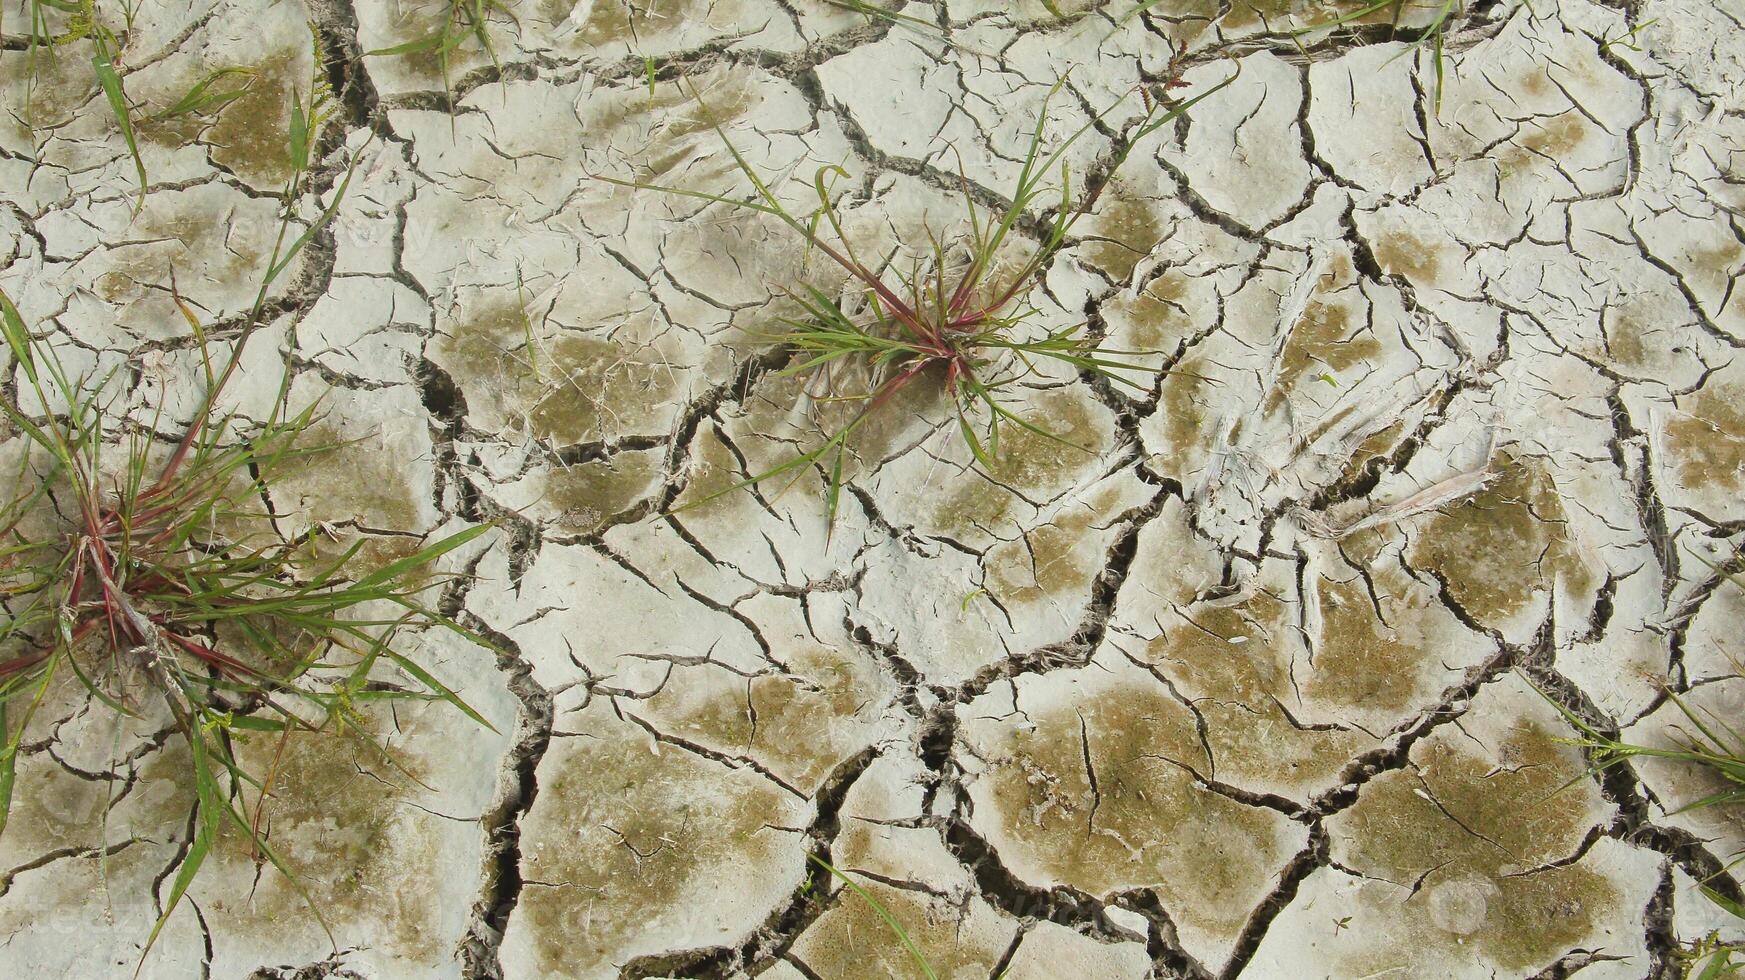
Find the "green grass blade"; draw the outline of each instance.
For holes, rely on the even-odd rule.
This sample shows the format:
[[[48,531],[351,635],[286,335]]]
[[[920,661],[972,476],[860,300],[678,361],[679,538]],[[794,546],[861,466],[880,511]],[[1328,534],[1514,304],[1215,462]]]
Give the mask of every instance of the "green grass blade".
[[[411,555],[388,564],[358,581],[353,588],[360,590],[365,590],[398,580],[406,574],[430,564],[442,556],[476,539],[494,528],[493,524],[479,524],[464,529],[423,548]]]
[[[1395,20],[1398,16],[1398,9],[1402,4],[1402,0],[1372,0],[1372,2],[1360,8],[1318,23],[1295,29],[1291,33],[1298,36],[1329,29],[1340,27],[1369,16],[1391,7],[1396,9]]]
[[[1720,949],[1711,954],[1704,966],[1701,973],[1696,975],[1695,980],[1723,980],[1730,975],[1732,963],[1731,959],[1732,951],[1728,949]]]
[[[438,680],[427,670],[408,658],[384,644],[379,647],[380,653],[416,679],[443,700],[454,706],[470,718],[491,731],[496,732],[495,728],[481,715],[449,688]]]
[[[0,289],[0,330],[16,364],[22,369],[33,385],[39,382],[33,351],[33,341],[19,311],[5,291]]]
[[[886,20],[892,23],[905,24],[936,30],[937,25],[922,18],[879,6],[865,0],[824,0],[830,5],[860,13],[873,18]]]
[[[704,505],[741,489],[747,488],[804,467],[821,459],[833,443],[833,439],[822,447],[792,457],[773,467],[695,500],[690,501],[670,510],[669,515],[676,515]]]
[[[246,93],[247,83],[240,89],[206,95],[208,89],[221,79],[235,75],[247,76],[252,80],[256,73],[252,68],[229,67],[213,71],[193,86],[179,99],[164,109],[147,117],[154,121],[161,121],[210,110],[228,104]]]
[[[835,518],[838,508],[842,483],[842,475],[844,448],[840,443],[836,448],[826,491],[826,519],[827,541],[833,532]]]
[[[1688,702],[1674,693],[1669,692],[1668,697],[1688,721],[1696,727],[1706,741],[1708,746],[1712,746],[1719,750],[1723,748],[1725,744],[1696,712]]]
[[[8,735],[5,746],[0,747],[0,836],[3,836],[9,816],[15,782],[16,760],[18,748],[18,740]],[[0,734],[6,733],[8,718],[7,702],[0,700]]]
[[[710,193],[651,183],[631,181],[603,175],[593,175],[593,179],[634,190],[646,190],[718,203],[781,217],[787,213],[778,207],[728,197]]]
[[[1745,906],[1728,898],[1706,885],[1700,885],[1701,891],[1708,899],[1718,907],[1738,918],[1745,919]]]
[[[974,459],[985,468],[991,468],[995,465],[995,461],[984,449],[961,405],[959,405],[955,414],[958,423],[961,436],[971,451]]]
[[[987,401],[992,411],[999,417],[1016,425],[1025,430],[1061,445],[1087,454],[1096,455],[1091,449],[1077,444],[1045,428],[1028,421],[1019,415],[1001,406],[990,396]]]
[[[169,918],[181,901],[208,855],[215,840],[219,825],[219,808],[224,805],[208,760],[205,735],[198,727],[199,719],[191,718],[184,723],[194,727],[187,740],[192,754],[197,794],[196,832],[180,865],[162,912],[148,936],[141,953],[141,964],[152,948]]]
[[[146,169],[136,141],[129,108],[120,76],[116,70],[107,43],[99,42],[93,58],[93,66],[100,85],[104,92],[113,115],[119,127],[134,163],[139,184],[139,191],[135,209],[136,214],[142,209],[148,184]]]
[[[274,719],[243,715],[231,718],[227,723],[227,727],[240,730],[277,733],[285,731],[288,726],[282,721]]]
[[[1445,77],[1445,67],[1444,40],[1441,32],[1437,31],[1434,36],[1432,55],[1433,59],[1435,75],[1434,114],[1439,117],[1444,89]]]
[[[822,858],[808,853],[807,858],[839,880],[860,898],[867,903],[901,942],[926,980],[939,980],[936,972],[900,923],[881,903],[862,887]]]
[[[1705,809],[1716,805],[1739,802],[1745,795],[1741,790],[1723,790],[1667,811],[1668,816],[1676,815]]]
[[[391,56],[400,56],[451,51],[458,47],[462,40],[462,36],[451,36],[445,31],[399,44],[364,52],[364,57]]]
[[[1243,63],[1237,59],[1234,63],[1235,69],[1229,77],[1189,99],[1174,103],[1160,116],[1154,119],[1148,117],[1132,135],[1128,141],[1128,149],[1117,157],[1114,164],[1117,168],[1124,162],[1128,153],[1144,137],[1178,119],[1194,106],[1232,84],[1239,78],[1243,70]]]
[[[7,701],[0,699],[0,734],[5,736],[5,745],[0,750],[0,835],[3,835],[8,820],[15,781],[16,760],[26,729],[45,696],[53,676],[54,660],[51,659],[49,669],[45,670],[30,701],[17,721],[16,731],[7,734],[7,724],[10,720]]]
[[[355,158],[335,191],[333,201],[316,219],[269,268],[262,285],[262,299],[267,287],[290,265],[311,239],[323,229],[335,216],[349,188],[357,163]]]

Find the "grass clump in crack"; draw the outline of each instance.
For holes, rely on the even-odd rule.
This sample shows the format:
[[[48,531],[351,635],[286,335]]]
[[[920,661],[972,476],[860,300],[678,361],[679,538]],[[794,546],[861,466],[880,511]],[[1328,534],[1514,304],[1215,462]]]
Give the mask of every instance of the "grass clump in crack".
[[[1670,746],[1654,746],[1632,743],[1595,727],[1541,691],[1578,734],[1575,738],[1560,740],[1584,751],[1591,763],[1588,775],[1595,775],[1638,759],[1656,759],[1708,771],[1719,779],[1720,787],[1707,795],[1668,811],[1668,816],[1718,807],[1733,808],[1745,804],[1745,734],[1716,712],[1704,708],[1668,689],[1665,695],[1682,717],[1684,723],[1677,725]],[[1686,975],[1704,980],[1735,976],[1734,969],[1745,965],[1745,944],[1725,941],[1714,933],[1678,951],[1691,965]],[[1745,920],[1745,906],[1711,885],[1711,878],[1697,882],[1702,892],[1710,901],[1734,917]],[[1743,855],[1725,864],[1713,877],[1721,877],[1745,862]],[[1734,663],[1735,672],[1745,677],[1745,665]]]
[[[147,953],[222,833],[239,833],[259,861],[273,864],[300,894],[304,890],[262,832],[261,807],[273,793],[273,771],[253,772],[239,761],[238,745],[250,738],[277,738],[280,752],[295,732],[331,732],[359,739],[394,762],[369,735],[364,711],[381,702],[446,702],[480,724],[489,724],[425,667],[401,651],[399,639],[414,629],[445,629],[488,646],[433,607],[430,595],[448,579],[429,572],[432,563],[487,531],[484,525],[461,530],[363,575],[350,568],[362,542],[323,564],[310,562],[307,536],[278,534],[268,496],[273,475],[337,446],[307,446],[301,438],[316,419],[317,405],[291,412],[289,364],[265,421],[251,422],[219,408],[220,397],[238,369],[246,342],[262,322],[269,289],[335,214],[352,177],[346,169],[327,208],[298,233],[294,205],[308,190],[313,141],[325,117],[326,94],[318,82],[306,99],[293,95],[289,148],[292,175],[284,190],[278,236],[253,305],[218,367],[211,339],[187,305],[175,300],[192,331],[204,382],[191,421],[179,439],[156,438],[164,419],[163,400],[132,412],[110,388],[117,371],[73,373],[51,339],[34,334],[11,299],[0,292],[0,330],[12,363],[0,413],[23,446],[13,494],[0,507],[0,832],[11,812],[15,768],[33,717],[59,686],[75,681],[92,704],[177,732],[188,746],[195,803],[192,834],[145,948]]]
[[[1043,149],[1050,102],[1065,84],[1064,78],[1050,89],[1031,133],[1010,203],[996,212],[978,205],[964,178],[962,194],[969,229],[966,240],[947,246],[929,232],[926,250],[907,270],[892,270],[892,262],[866,260],[845,231],[831,188],[832,179],[849,177],[841,166],[819,167],[811,186],[819,204],[807,215],[792,212],[720,128],[714,128],[755,193],[747,200],[710,192],[602,177],[610,183],[728,205],[772,216],[848,275],[850,287],[840,299],[809,283],[787,293],[799,306],[799,315],[779,319],[784,331],[768,337],[789,351],[792,360],[776,376],[807,376],[814,403],[845,403],[855,407],[840,425],[821,425],[822,443],[763,471],[680,507],[681,511],[780,476],[798,478],[814,464],[823,468],[827,525],[833,525],[843,481],[844,459],[857,432],[898,394],[925,378],[937,379],[950,399],[958,432],[978,464],[990,468],[1000,456],[1002,427],[1013,426],[1053,441],[1072,444],[1011,408],[1005,394],[1015,385],[1038,374],[1044,360],[1143,391],[1145,387],[1121,372],[1145,370],[1145,352],[1104,348],[1086,334],[1084,324],[1042,330],[1031,322],[1037,312],[1027,297],[1091,201],[1075,205],[1065,152],[1107,112],[1097,115],[1047,153]],[[1185,102],[1147,96],[1147,111],[1128,136],[1128,148],[1234,80],[1238,72]],[[1007,260],[1031,209],[1057,192],[1059,199],[1027,257],[1013,266]],[[864,378],[863,390],[843,391],[842,377]],[[1125,151],[1110,163],[1110,173],[1121,164]]]

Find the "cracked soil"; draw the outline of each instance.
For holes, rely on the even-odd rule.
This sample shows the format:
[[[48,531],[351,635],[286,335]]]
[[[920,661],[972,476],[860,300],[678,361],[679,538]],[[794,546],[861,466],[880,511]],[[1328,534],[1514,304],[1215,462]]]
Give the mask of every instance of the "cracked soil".
[[[1696,889],[1745,845],[1738,814],[1673,812],[1713,790],[1699,773],[1655,763],[1592,777],[1557,706],[1639,742],[1677,735],[1667,690],[1738,713],[1745,476],[1745,3],[1732,0],[1477,0],[1447,26],[1444,67],[1409,41],[1441,4],[1406,5],[1398,39],[1373,18],[1339,31],[1295,32],[1362,4],[1313,0],[1163,0],[1134,18],[1126,1],[948,0],[902,8],[937,27],[891,24],[813,0],[525,0],[442,67],[432,56],[364,55],[429,34],[444,8],[432,0],[145,0],[124,48],[129,96],[158,106],[220,67],[256,67],[247,95],[213,117],[142,126],[149,191],[135,214],[132,160],[80,55],[29,66],[15,33],[0,52],[0,286],[81,365],[122,366],[129,399],[186,405],[198,362],[172,289],[221,336],[246,316],[275,225],[289,94],[319,71],[338,96],[303,220],[316,216],[354,156],[358,167],[337,215],[275,289],[235,391],[239,411],[262,411],[290,358],[296,397],[324,397],[323,437],[346,445],[275,481],[269,508],[286,534],[309,527],[383,565],[427,536],[485,520],[497,528],[451,560],[447,610],[500,649],[425,635],[416,652],[502,733],[472,727],[439,705],[370,716],[405,773],[334,738],[291,741],[265,826],[333,927],[331,944],[295,889],[233,841],[217,851],[138,973],[139,951],[188,843],[194,797],[169,729],[114,723],[66,682],[27,738],[0,864],[0,974],[24,978],[850,978],[915,976],[913,962],[868,904],[808,863],[825,857],[885,905],[944,978],[1679,977],[1678,946],[1714,930],[1745,939]],[[1031,295],[1040,322],[1162,356],[1136,391],[1048,369],[1023,386],[1021,407],[1089,453],[1015,432],[996,467],[975,467],[940,396],[911,390],[856,442],[834,531],[827,539],[818,473],[668,512],[778,462],[816,437],[781,350],[759,340],[800,280],[841,285],[782,228],[756,214],[591,180],[592,174],[748,194],[712,123],[800,208],[817,167],[842,165],[845,222],[882,250],[955,220],[961,193],[1001,203],[1051,85],[1057,135],[1178,68],[1184,96],[1226,78],[1236,58],[1242,74],[1175,124],[1130,144],[1140,100],[1121,101],[1068,154],[1090,208]],[[7,33],[26,23],[22,0],[5,0]]]

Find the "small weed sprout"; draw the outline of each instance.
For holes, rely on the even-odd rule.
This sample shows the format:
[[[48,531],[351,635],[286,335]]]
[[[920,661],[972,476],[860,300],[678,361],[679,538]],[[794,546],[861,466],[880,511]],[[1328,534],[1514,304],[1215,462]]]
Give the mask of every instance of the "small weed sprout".
[[[1639,54],[1644,50],[1639,42],[1639,33],[1659,22],[1659,18],[1655,17],[1636,24],[1623,33],[1613,36],[1607,36],[1600,45],[1600,50],[1610,54],[1613,48],[1625,49]]]
[[[445,7],[441,26],[431,34],[396,45],[364,52],[366,56],[404,56],[431,55],[437,59],[445,93],[448,93],[451,111],[453,101],[450,71],[450,55],[470,39],[475,40],[494,65],[500,65],[490,31],[490,24],[493,19],[515,20],[504,0],[442,0]]]
[[[1434,111],[1439,115],[1441,106],[1445,75],[1445,36],[1454,17],[1466,15],[1466,0],[1428,0],[1428,6],[1434,10],[1429,23],[1415,30],[1406,50],[1396,57],[1419,51],[1425,44],[1429,45],[1435,74]],[[1371,0],[1361,7],[1327,21],[1296,30],[1292,35],[1299,37],[1305,34],[1344,27],[1384,11],[1388,12],[1391,19],[1389,29],[1391,34],[1400,31],[1399,20],[1409,0]]]
[[[748,200],[702,191],[602,177],[608,183],[723,204],[772,216],[846,272],[865,302],[843,303],[808,283],[787,294],[800,305],[800,316],[779,319],[785,331],[770,337],[792,354],[792,362],[775,376],[809,375],[829,386],[837,370],[853,365],[871,378],[866,391],[828,394],[817,399],[858,405],[846,422],[827,433],[819,446],[683,506],[680,511],[783,475],[798,477],[814,463],[825,468],[826,526],[833,526],[843,480],[844,458],[857,431],[897,394],[924,377],[938,377],[951,400],[959,433],[978,464],[991,467],[1001,452],[1002,426],[1013,426],[1051,440],[1074,445],[1013,410],[1002,396],[1011,386],[1038,373],[1038,362],[1045,360],[1141,390],[1145,387],[1118,372],[1143,371],[1146,352],[1104,348],[1085,336],[1082,323],[1026,336],[1023,330],[1036,311],[1027,297],[1088,205],[1074,206],[1065,152],[1098,121],[1093,118],[1047,154],[1043,149],[1049,106],[1065,79],[1051,87],[1032,131],[1009,206],[997,213],[984,212],[964,186],[969,235],[962,248],[950,249],[929,234],[930,261],[886,280],[883,270],[865,262],[846,233],[830,189],[832,179],[849,177],[840,166],[819,167],[812,184],[819,205],[809,216],[792,213],[717,125],[715,130],[756,193]],[[1060,177],[1059,202],[1031,254],[1013,271],[1003,272],[1000,265],[1028,210],[1041,201],[1056,170]],[[1203,93],[1184,101],[1146,100],[1148,111],[1130,135],[1129,147],[1231,82],[1241,73],[1237,71]]]
[[[349,169],[334,190],[332,202],[301,234],[293,234],[293,205],[308,185],[312,142],[325,116],[328,94],[318,80],[306,97],[293,96],[289,154],[295,172],[285,187],[280,228],[256,300],[219,370],[201,323],[177,298],[201,354],[204,390],[188,429],[172,446],[153,440],[165,412],[161,403],[147,411],[149,425],[124,422],[109,388],[116,374],[73,374],[50,341],[36,337],[11,299],[0,291],[0,331],[11,362],[0,412],[23,445],[14,485],[21,489],[0,507],[0,834],[10,813],[17,760],[34,715],[60,685],[77,683],[88,698],[122,716],[166,718],[187,745],[196,795],[193,834],[141,956],[147,954],[223,831],[237,831],[301,893],[303,888],[260,830],[260,810],[249,815],[244,792],[263,802],[272,792],[272,771],[257,775],[240,762],[235,746],[251,737],[277,737],[281,749],[294,732],[336,731],[362,740],[393,761],[367,734],[362,710],[373,703],[397,701],[447,702],[481,725],[487,722],[431,673],[398,649],[397,638],[408,631],[436,627],[489,646],[436,610],[425,597],[447,580],[428,566],[489,530],[472,526],[360,576],[349,569],[362,543],[313,568],[303,537],[287,540],[273,532],[263,502],[274,475],[333,446],[300,446],[317,406],[289,412],[289,365],[268,418],[254,425],[218,410],[218,402],[261,318],[269,288],[335,214],[352,177]]]

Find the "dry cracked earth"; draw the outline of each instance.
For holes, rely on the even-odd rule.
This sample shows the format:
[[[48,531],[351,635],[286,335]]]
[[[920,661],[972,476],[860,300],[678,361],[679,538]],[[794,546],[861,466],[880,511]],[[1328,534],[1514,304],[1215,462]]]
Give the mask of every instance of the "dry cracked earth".
[[[415,651],[496,725],[494,734],[437,705],[370,716],[405,774],[337,738],[292,741],[264,825],[334,929],[331,943],[289,882],[224,842],[135,973],[192,827],[185,749],[166,726],[117,727],[67,689],[28,738],[0,863],[0,963],[11,977],[292,978],[907,977],[915,965],[869,904],[808,865],[826,857],[900,920],[942,978],[1677,977],[1679,944],[1733,924],[1697,891],[1745,839],[1735,813],[1675,811],[1715,789],[1700,773],[1650,761],[1591,778],[1561,711],[1651,745],[1679,736],[1668,688],[1721,713],[1743,705],[1739,540],[1745,532],[1745,226],[1745,5],[1737,0],[1479,0],[1449,23],[1444,66],[1377,26],[1294,34],[1358,4],[1273,0],[1164,0],[1134,19],[1128,2],[956,0],[904,8],[937,26],[892,25],[811,0],[527,1],[451,57],[363,55],[430,34],[442,6],[385,0],[146,0],[122,51],[129,97],[159,107],[216,68],[258,68],[248,94],[216,115],[140,124],[149,190],[135,215],[133,164],[82,55],[31,65],[11,32],[0,55],[0,285],[76,365],[119,369],[127,405],[188,407],[197,350],[171,288],[222,338],[244,320],[275,228],[290,93],[324,76],[337,96],[299,221],[312,221],[356,159],[337,217],[272,291],[231,407],[260,416],[291,359],[294,399],[324,398],[323,435],[348,442],[272,485],[275,519],[385,562],[436,532],[488,520],[497,528],[455,559],[447,607],[500,651],[426,635]],[[801,209],[817,168],[837,164],[849,232],[884,254],[962,232],[961,193],[996,208],[1010,192],[1049,87],[1054,139],[1114,105],[1067,154],[1090,208],[1031,296],[1043,328],[1080,323],[1111,345],[1159,352],[1135,390],[1045,367],[1015,396],[1026,411],[1090,452],[1015,433],[996,467],[973,466],[937,390],[891,403],[856,446],[833,535],[827,537],[818,474],[669,514],[815,441],[806,391],[766,336],[796,283],[843,284],[765,216],[589,179],[596,175],[747,194],[712,121]],[[1240,63],[1241,75],[1175,124],[1132,142],[1142,81],[1184,98],[1208,89]]]

